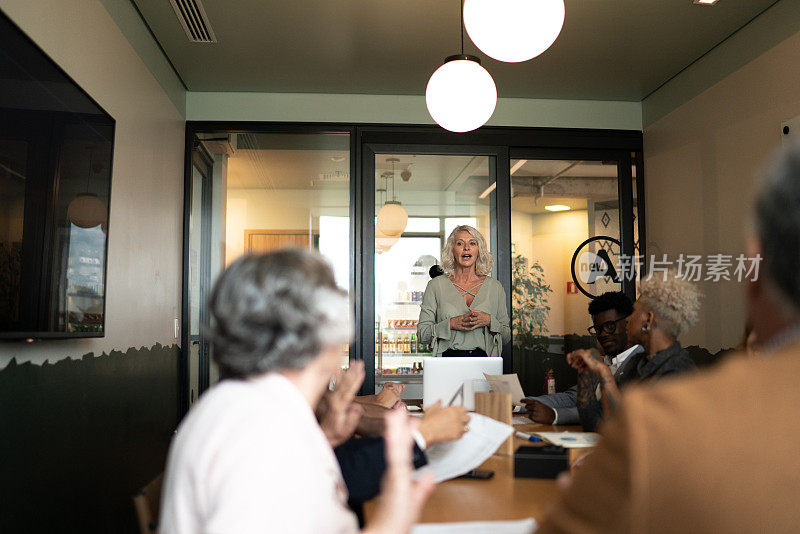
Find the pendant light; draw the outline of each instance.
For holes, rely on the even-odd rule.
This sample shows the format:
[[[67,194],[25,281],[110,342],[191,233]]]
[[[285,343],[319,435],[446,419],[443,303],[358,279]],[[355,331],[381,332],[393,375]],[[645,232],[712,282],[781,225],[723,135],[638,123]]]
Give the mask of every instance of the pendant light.
[[[520,62],[529,60],[539,55],[549,48],[558,37],[562,29],[565,16],[564,0],[465,0],[463,10],[464,25],[468,34],[475,45],[488,56],[503,62]]]
[[[497,94],[495,83],[491,76],[481,65],[479,57],[464,54],[463,39],[463,18],[464,10],[461,9],[461,53],[445,58],[444,63],[430,77],[426,90],[426,103],[429,113],[436,123],[450,131],[460,133],[470,131],[480,127],[490,119],[496,106]]]
[[[93,169],[92,156],[94,151],[90,146],[89,151],[89,171],[87,175],[87,179],[86,192],[80,193],[69,203],[67,210],[67,218],[73,224],[81,228],[93,228],[99,225],[105,225],[107,221],[107,206],[99,199],[97,195],[88,191],[91,176]]]
[[[381,254],[390,250],[393,245],[399,240],[400,236],[393,237],[387,236],[378,228],[376,223],[375,232],[375,254]],[[388,176],[386,172],[381,176],[384,180],[384,186],[376,190],[376,192],[380,197],[380,202],[382,206],[385,202],[385,195],[387,192],[387,182]]]
[[[391,249],[397,242],[400,238],[400,236],[392,237],[384,235],[376,226],[375,235],[375,251],[377,254],[381,254]]]
[[[408,221],[408,217],[407,213],[400,202],[396,200],[394,184],[394,175],[395,177],[394,164],[400,160],[394,157],[390,157],[385,160],[393,165],[391,173],[386,173],[382,176],[388,181],[388,177],[391,176],[392,182],[392,200],[387,200],[378,213],[377,218],[377,228],[384,236],[393,238],[395,237],[399,238],[405,229]]]

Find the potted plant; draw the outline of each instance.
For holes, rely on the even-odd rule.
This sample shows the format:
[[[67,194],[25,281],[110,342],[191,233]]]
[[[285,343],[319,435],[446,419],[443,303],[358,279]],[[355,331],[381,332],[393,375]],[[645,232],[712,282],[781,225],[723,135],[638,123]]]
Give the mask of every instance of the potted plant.
[[[551,307],[547,305],[548,301],[547,294],[552,292],[551,286],[545,283],[543,268],[536,261],[530,261],[525,257],[516,253],[512,244],[512,308],[513,312],[512,329],[514,347],[522,349],[530,349],[547,353],[549,343],[546,333],[546,324]]]

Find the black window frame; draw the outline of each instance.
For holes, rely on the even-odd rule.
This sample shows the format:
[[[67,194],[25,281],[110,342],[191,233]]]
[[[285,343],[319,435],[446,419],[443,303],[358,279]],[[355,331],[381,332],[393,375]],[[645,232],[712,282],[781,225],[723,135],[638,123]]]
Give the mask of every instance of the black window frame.
[[[640,251],[644,256],[645,234],[645,205],[642,131],[624,130],[487,126],[469,133],[455,134],[433,125],[240,121],[186,121],[186,134],[183,268],[182,323],[184,333],[188,324],[188,220],[191,204],[191,161],[192,141],[197,133],[250,133],[350,134],[350,285],[354,311],[356,337],[350,345],[350,358],[365,360],[367,373],[361,394],[374,393],[374,290],[374,158],[375,153],[404,153],[454,155],[461,154],[494,156],[496,211],[491,241],[497,248],[497,276],[506,291],[509,310],[511,303],[511,192],[510,161],[527,155],[550,159],[563,159],[569,156],[617,161],[620,204],[622,219],[620,234],[624,252],[633,254],[632,187],[631,169],[635,164]],[[185,392],[188,381],[188,346],[184,340],[180,362],[181,390]],[[511,372],[513,359],[510,342],[503,348],[504,372]],[[181,415],[188,410],[188,399],[181,399]],[[630,283],[624,289],[630,296],[635,296],[635,289]]]

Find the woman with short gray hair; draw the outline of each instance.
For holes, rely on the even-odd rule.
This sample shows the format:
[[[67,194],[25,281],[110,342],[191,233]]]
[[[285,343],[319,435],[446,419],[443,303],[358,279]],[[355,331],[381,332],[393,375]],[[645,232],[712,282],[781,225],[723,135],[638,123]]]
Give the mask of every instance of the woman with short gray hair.
[[[331,269],[318,254],[303,250],[285,249],[265,255],[241,257],[223,273],[212,292],[210,303],[214,357],[226,379],[205,393],[182,422],[170,448],[159,531],[163,534],[245,532],[351,533],[359,531],[356,517],[347,507],[347,494],[332,447],[316,420],[313,411],[340,365],[341,345],[349,341],[352,333],[348,296],[336,286]],[[369,530],[377,532],[408,532],[433,484],[428,480],[413,486],[411,480],[411,433],[408,417],[398,410],[386,417],[386,453],[388,468],[383,482],[386,495]]]
[[[698,321],[701,295],[695,284],[671,271],[641,280],[639,288],[639,297],[634,304],[633,311],[627,319],[626,326],[627,339],[630,346],[639,345],[645,350],[629,357],[614,376],[595,349],[574,351],[567,355],[567,361],[579,372],[577,402],[582,426],[585,431],[595,431],[603,416],[607,417],[616,411],[620,398],[619,388],[634,382],[654,380],[694,370],[697,366],[677,339]],[[595,399],[596,386],[600,388],[602,395],[602,407]]]

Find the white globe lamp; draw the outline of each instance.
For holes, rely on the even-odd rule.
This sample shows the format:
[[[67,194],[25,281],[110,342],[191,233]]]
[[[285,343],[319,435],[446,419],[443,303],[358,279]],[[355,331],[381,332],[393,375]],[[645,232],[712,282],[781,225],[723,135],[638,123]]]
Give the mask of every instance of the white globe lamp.
[[[432,74],[426,87],[426,104],[429,112],[434,121],[447,130],[459,133],[471,131],[483,125],[492,117],[497,101],[497,90],[491,75],[481,66],[479,58],[469,55],[460,54],[447,57],[445,63]]]
[[[387,201],[377,214],[377,228],[384,236],[398,239],[405,229],[408,221],[408,214],[399,201],[394,200]]]
[[[473,43],[486,55],[499,61],[516,63],[529,60],[539,55],[549,48],[560,34],[565,18],[564,0],[465,0],[463,10],[464,25]]]
[[[384,234],[376,226],[375,233],[375,251],[377,254],[381,254],[390,250],[392,246],[394,246],[400,238],[400,236],[392,237],[388,236]]]

